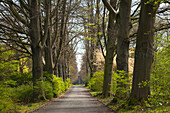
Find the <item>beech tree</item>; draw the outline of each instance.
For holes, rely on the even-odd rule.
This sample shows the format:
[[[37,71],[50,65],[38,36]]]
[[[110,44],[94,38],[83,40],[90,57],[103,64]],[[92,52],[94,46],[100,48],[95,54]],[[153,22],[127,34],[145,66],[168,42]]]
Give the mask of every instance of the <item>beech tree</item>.
[[[96,58],[95,53],[96,49],[100,49],[100,44],[98,44],[102,42],[100,42],[101,36],[101,18],[101,10],[103,9],[98,6],[102,3],[100,3],[100,0],[85,0],[87,1],[83,1],[82,4],[84,7],[80,8],[82,9],[81,13],[82,17],[82,19],[84,30],[83,36],[85,37],[85,42],[84,40],[86,52],[86,70],[87,75],[90,74],[90,77],[93,77],[93,74],[97,71],[98,71],[97,67],[95,63],[96,62]]]
[[[40,25],[40,6],[39,8],[40,1],[38,0],[33,0],[25,1],[19,0],[17,3],[11,0],[3,1],[1,1],[1,7],[3,8],[1,14],[1,18],[3,19],[3,23],[1,23],[1,28],[2,32],[1,32],[3,37],[1,39],[2,41],[11,47],[16,49],[22,52],[24,52],[31,55],[32,57],[32,66],[33,82],[33,86],[35,86],[37,81],[42,80],[43,74],[42,54],[42,49],[46,40],[47,36],[46,34],[47,30],[44,30],[44,33],[42,37],[40,33],[41,30]],[[38,98],[38,96],[35,92],[35,90],[33,92],[34,96],[32,97],[37,98]],[[15,43],[18,46],[11,45],[11,42]],[[48,14],[46,12],[46,16],[47,18],[45,20],[49,19],[48,18]],[[48,21],[47,21],[44,23],[48,25]],[[12,37],[13,34],[16,37]],[[48,6],[50,4],[47,4],[47,8]],[[31,52],[30,49],[30,45],[31,47]],[[5,31],[6,29],[7,31],[7,32]]]
[[[61,68],[57,69],[59,60],[63,63],[63,67],[62,71],[65,72],[63,76],[65,80],[69,74],[69,61],[65,59],[69,55],[67,55],[70,48],[74,47],[69,45],[80,33],[73,33],[77,35],[71,37],[65,33],[69,34],[67,24],[70,17],[69,15],[74,12],[74,8],[82,1],[74,1],[74,4],[72,4],[72,0],[69,1],[65,0],[58,0],[54,1],[48,0],[40,1],[42,0],[19,0],[15,1],[11,0],[2,0],[0,3],[1,10],[0,15],[1,22],[0,23],[0,31],[1,35],[0,39],[2,43],[4,43],[11,48],[26,54],[25,56],[32,57],[32,65],[33,83],[35,87],[37,81],[43,80],[43,70],[53,75],[55,70],[60,70]],[[64,55],[64,63],[61,59],[63,56],[60,57],[61,53]],[[35,92],[33,97],[38,98]],[[60,16],[60,9],[63,9]],[[57,75],[58,72],[55,73],[58,77],[62,75]],[[45,66],[44,70],[43,69],[43,64]],[[76,48],[76,42],[75,43]],[[59,31],[61,32],[56,32]]]
[[[148,99],[148,95],[150,95],[150,88],[149,84],[151,72],[151,68],[153,60],[153,55],[154,29],[155,18],[157,10],[159,5],[159,1],[155,0],[154,1],[146,0],[142,0],[141,3],[140,17],[139,21],[139,25],[137,34],[137,38],[135,54],[135,59],[134,70],[132,87],[131,96],[131,104],[134,104],[137,100],[137,102],[141,102],[143,100]]]
[[[129,50],[129,43],[130,43],[129,39],[130,23],[131,25],[130,18],[131,8],[131,4],[132,0],[120,0],[120,4],[119,21],[119,30],[117,46],[117,60],[116,58],[117,66],[117,73],[119,73],[119,71],[123,71],[127,74],[123,75],[121,75],[124,79],[128,79],[128,72],[129,74],[128,67]],[[126,94],[122,94],[121,95],[120,90],[116,90],[115,98],[115,102],[117,97],[118,98],[127,97],[128,96],[128,92],[124,93]],[[126,90],[130,87],[126,84],[124,84],[118,81],[117,85],[117,89],[121,88]]]
[[[105,58],[104,73],[103,89],[103,96],[104,98],[109,96],[110,94],[111,89],[111,85],[113,70],[113,59],[116,46],[115,43],[118,33],[117,16],[117,14],[112,11],[109,11],[109,15],[108,30],[108,34],[106,46],[106,54]],[[116,6],[117,0],[110,0],[110,4],[115,10],[116,8]]]

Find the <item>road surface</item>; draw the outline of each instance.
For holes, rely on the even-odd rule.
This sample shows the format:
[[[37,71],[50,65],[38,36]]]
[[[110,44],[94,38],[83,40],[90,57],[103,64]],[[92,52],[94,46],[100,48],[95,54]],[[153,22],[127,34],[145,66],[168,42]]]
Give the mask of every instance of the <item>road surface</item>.
[[[114,113],[114,112],[110,110],[110,109],[106,107],[95,98],[90,95],[89,90],[82,86],[72,86],[72,87],[65,95],[58,99],[53,99],[53,101],[49,104],[44,107],[39,109],[33,113]]]

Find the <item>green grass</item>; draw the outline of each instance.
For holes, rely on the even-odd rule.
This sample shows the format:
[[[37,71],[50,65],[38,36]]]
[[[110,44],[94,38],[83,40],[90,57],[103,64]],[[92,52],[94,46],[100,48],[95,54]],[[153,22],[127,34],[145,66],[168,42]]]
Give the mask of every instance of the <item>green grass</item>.
[[[101,95],[103,93],[101,92],[94,92],[90,91],[91,95],[95,97]]]
[[[81,85],[77,84],[75,85],[71,85],[74,86],[86,86],[83,84],[79,84]]]
[[[112,101],[113,97],[104,98],[103,100],[101,93],[102,92],[96,92],[90,91],[91,95],[95,97],[101,102],[109,107],[115,111],[117,111],[117,113],[169,113],[170,111],[170,104],[167,103],[167,104],[162,105],[162,104],[158,106],[154,106],[150,107],[147,106],[143,107],[139,105],[133,106],[133,110],[131,109],[127,109],[121,108],[119,107],[123,104],[127,105],[126,107],[129,108],[131,107],[129,106],[127,104],[126,101],[121,100],[120,99],[118,103],[114,105],[112,105],[108,104]]]
[[[143,108],[139,106],[136,106],[136,109],[132,110],[121,109],[117,112],[120,113],[169,113],[170,109],[170,106],[166,105],[164,105],[154,108]]]
[[[35,103],[31,103],[23,105],[22,104],[18,105],[17,106],[17,111],[21,113],[23,113],[27,112],[32,111],[42,106],[43,105],[44,105],[49,101],[40,101],[42,102]]]

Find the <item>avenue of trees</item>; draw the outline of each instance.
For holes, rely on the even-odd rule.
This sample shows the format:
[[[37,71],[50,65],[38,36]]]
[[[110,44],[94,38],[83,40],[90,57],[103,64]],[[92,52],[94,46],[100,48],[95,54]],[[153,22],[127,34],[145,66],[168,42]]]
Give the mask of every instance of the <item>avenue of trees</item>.
[[[16,107],[10,104],[14,104],[18,102],[22,103],[36,102],[36,101],[49,99],[53,97],[58,97],[59,95],[70,87],[71,81],[74,82],[78,77],[78,71],[77,67],[76,58],[77,45],[80,40],[79,37],[81,34],[81,32],[77,31],[77,24],[73,21],[77,18],[76,14],[79,8],[79,3],[82,1],[74,0],[0,0],[0,66],[0,93],[0,112],[8,112],[8,110],[16,108]]]
[[[170,4],[168,0],[0,0],[0,74],[0,92],[6,92],[5,88],[10,88],[11,90],[21,90],[30,89],[26,93],[30,92],[31,98],[24,100],[16,100],[22,97],[25,93],[21,93],[22,95],[17,97],[13,95],[12,96],[7,93],[1,93],[0,107],[7,111],[5,100],[6,97],[13,98],[9,102],[34,102],[40,99],[49,99],[53,97],[56,97],[70,87],[70,81],[75,82],[78,77],[78,71],[76,59],[77,50],[79,43],[84,47],[85,51],[82,58],[82,64],[80,72],[81,77],[91,89],[96,90],[101,92],[103,98],[113,96],[112,103],[116,103],[120,100],[127,100],[128,105],[143,104],[151,98],[153,92],[159,98],[160,94],[163,98],[169,91],[169,83],[165,83],[169,80],[169,67],[168,63],[170,62],[169,55],[170,51],[169,40],[169,16]],[[129,73],[129,57],[134,58],[133,73]],[[114,67],[114,59],[116,56],[116,67]],[[101,62],[97,59],[101,53]],[[100,86],[96,81],[100,81]]]
[[[86,14],[84,18],[88,19],[87,20],[87,24],[84,25],[84,37],[86,37],[84,42],[86,51],[83,57],[82,69],[80,73],[81,73],[83,79],[88,81],[87,84],[90,89],[94,91],[98,91],[102,93],[102,98],[113,96],[112,103],[117,103],[121,100],[126,100],[129,105],[146,104],[145,101],[149,100],[151,96],[156,97],[156,92],[161,97],[162,93],[167,99],[167,97],[169,90],[169,83],[165,84],[161,82],[159,83],[159,76],[161,80],[167,83],[169,70],[167,65],[170,59],[168,55],[169,49],[169,21],[168,17],[169,11],[169,2],[165,0],[110,0],[93,0],[89,1],[87,0],[86,5],[89,8],[85,10]],[[160,58],[161,52],[166,53],[167,61],[162,62],[162,67],[167,66],[165,73],[160,70],[154,70],[158,67],[156,65],[160,63],[159,60],[166,58],[164,57]],[[95,52],[98,51],[103,55],[104,63],[101,70],[101,64],[99,65]],[[134,58],[134,66],[133,74],[129,74],[129,57]],[[116,70],[113,66],[114,61],[113,60],[116,56]],[[153,90],[155,86],[156,87],[161,89],[159,91]],[[166,87],[166,93],[163,94],[163,87]],[[130,56],[129,52],[130,50],[133,54]],[[103,75],[100,71],[104,71]],[[161,76],[165,77],[161,79]],[[99,88],[102,86],[104,88]],[[93,73],[98,72],[95,74]]]

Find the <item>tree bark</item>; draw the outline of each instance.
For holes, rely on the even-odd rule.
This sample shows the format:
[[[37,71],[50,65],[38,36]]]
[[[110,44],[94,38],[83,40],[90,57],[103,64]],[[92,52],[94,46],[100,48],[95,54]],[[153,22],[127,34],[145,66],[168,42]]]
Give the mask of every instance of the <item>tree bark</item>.
[[[51,29],[52,25],[51,26],[52,19],[50,18],[51,12],[51,0],[45,0],[45,6],[46,14],[46,18],[45,18],[46,20],[44,28],[46,31],[45,33],[47,34],[44,34],[47,40],[46,40],[45,55],[45,63],[46,61],[45,67],[46,69],[45,70],[50,74],[54,74],[53,69],[53,63],[52,48],[52,38],[51,34],[52,28]]]
[[[103,97],[105,98],[109,96],[110,95],[111,87],[111,83],[113,71],[113,60],[115,47],[115,43],[118,33],[117,31],[118,27],[116,21],[116,14],[112,13],[114,12],[109,12],[109,18],[108,33],[108,38],[106,48],[106,55],[105,59],[104,72],[103,90]],[[111,3],[112,7],[116,7],[116,4],[117,0],[111,0],[110,5]]]
[[[39,0],[31,0],[30,13],[30,29],[29,27],[30,31],[30,37],[32,42],[31,44],[32,56],[32,60],[33,68],[32,66],[33,80],[33,86],[37,86],[36,85],[36,83],[38,80],[42,80],[43,76],[43,72],[42,55],[42,47],[40,43],[41,38],[40,37],[40,20],[39,22],[40,11]],[[34,87],[33,88],[33,102],[34,100],[34,99],[38,98],[38,94],[36,92]]]
[[[95,44],[94,40],[95,36],[94,33],[95,35],[95,30],[93,26],[91,26],[93,25],[89,26],[90,30],[89,33],[90,31],[90,38],[91,36],[90,45],[90,67],[91,65],[90,72],[90,78],[92,78],[95,71],[95,69],[93,68],[95,68],[94,64],[95,60],[94,62],[95,58],[94,57]],[[88,4],[90,8],[90,20],[89,21],[90,23],[94,23],[94,11],[93,13],[94,9],[93,4],[94,0],[89,0],[90,2],[89,3],[91,4]]]
[[[119,71],[123,71],[127,74],[123,75],[122,75],[124,79],[128,79],[128,65],[129,49],[129,27],[130,19],[131,5],[131,1],[133,0],[121,0],[120,3],[119,21],[119,31],[118,36],[117,53],[117,60],[116,58],[117,66],[117,71],[118,69],[117,73],[119,73]],[[119,89],[121,88],[121,90],[126,89],[130,88],[128,87],[130,86],[125,83],[123,83],[118,81],[117,84],[117,88],[115,97],[121,98],[123,95],[123,97],[128,96],[128,92],[127,92],[124,94],[121,93]]]
[[[47,42],[46,40],[45,54],[45,60],[46,64],[45,65],[45,71],[46,71],[50,74],[54,74],[53,66],[54,68],[53,59],[52,49],[51,42],[51,38],[50,29],[48,32]]]
[[[135,100],[139,101],[143,99],[148,99],[148,95],[150,95],[150,87],[148,83],[149,83],[150,79],[152,62],[153,62],[153,51],[154,33],[154,27],[155,17],[158,6],[158,4],[155,5],[155,0],[154,1],[146,0],[142,0],[141,3],[141,9],[140,13],[139,26],[137,36],[137,41],[135,53],[135,57],[134,70],[132,87],[131,96],[131,101],[133,105],[134,101]],[[145,84],[145,85],[143,84],[144,82]],[[142,85],[139,85],[140,84]]]

